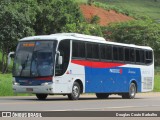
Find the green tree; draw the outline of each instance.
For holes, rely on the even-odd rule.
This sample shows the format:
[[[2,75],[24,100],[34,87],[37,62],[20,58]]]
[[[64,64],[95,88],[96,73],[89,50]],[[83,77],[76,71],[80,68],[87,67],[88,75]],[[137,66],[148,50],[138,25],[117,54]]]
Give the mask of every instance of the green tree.
[[[96,15],[92,16],[92,17],[90,21],[91,24],[98,24],[100,21],[100,17]]]
[[[34,9],[35,9],[36,5],[33,5],[36,3],[32,0],[26,0],[22,1],[18,0],[1,0],[0,3],[0,51],[2,52],[2,56],[0,64],[2,73],[4,73],[6,72],[8,67],[7,62],[8,58],[7,57],[8,53],[16,46],[17,42],[17,40],[25,36],[32,35],[34,34],[34,30],[32,28],[33,24],[35,20],[35,17],[34,17],[36,13]]]
[[[102,30],[100,26],[95,24],[89,24],[85,22],[80,22],[82,23],[74,24],[76,23],[71,24],[67,24],[62,28],[62,32],[68,32],[71,33],[69,32],[84,34],[90,35],[101,36],[102,38],[103,35]]]
[[[91,6],[94,2],[94,0],[89,0],[87,1],[88,5],[90,5]]]
[[[36,32],[36,34],[51,34],[61,32],[63,27],[67,24],[71,24],[74,23],[76,24],[83,21],[84,20],[80,11],[78,4],[72,0],[50,0],[44,1],[40,0],[38,3],[39,9],[38,13],[36,17],[36,22],[34,26],[34,28]]]

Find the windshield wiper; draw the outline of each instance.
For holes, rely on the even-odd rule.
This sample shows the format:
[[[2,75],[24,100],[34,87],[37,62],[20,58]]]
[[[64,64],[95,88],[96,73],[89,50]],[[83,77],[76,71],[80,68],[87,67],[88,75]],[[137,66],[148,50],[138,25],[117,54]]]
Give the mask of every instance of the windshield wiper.
[[[22,68],[20,72],[20,77],[22,74],[22,73],[26,66],[27,62],[28,62],[29,54],[28,54],[26,59],[22,65],[21,63]]]

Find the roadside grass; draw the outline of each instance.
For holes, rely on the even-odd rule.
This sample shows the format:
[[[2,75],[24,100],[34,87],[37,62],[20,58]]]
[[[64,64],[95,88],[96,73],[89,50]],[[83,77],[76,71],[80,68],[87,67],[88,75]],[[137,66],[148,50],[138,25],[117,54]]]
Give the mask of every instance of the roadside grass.
[[[12,67],[13,63],[13,60],[11,60],[11,64],[8,69],[8,74],[1,74],[1,68],[2,68],[0,64],[0,96],[24,96],[33,95],[31,94],[27,94],[23,93],[23,94],[18,93],[18,94],[13,92],[12,87],[12,74],[11,73],[12,69],[13,65]],[[2,54],[0,51],[0,61],[1,63]]]
[[[31,94],[18,94],[13,92],[12,87],[12,75],[10,74],[0,74],[0,96],[24,96],[33,95]]]
[[[154,86],[154,90],[152,91],[156,92],[160,92],[160,73],[156,75],[155,74]]]
[[[0,74],[0,96],[13,96],[14,94],[12,90],[12,78],[11,74]]]
[[[156,67],[155,70],[155,75],[154,86],[154,90],[152,91],[158,92],[159,91],[160,93],[160,67]]]

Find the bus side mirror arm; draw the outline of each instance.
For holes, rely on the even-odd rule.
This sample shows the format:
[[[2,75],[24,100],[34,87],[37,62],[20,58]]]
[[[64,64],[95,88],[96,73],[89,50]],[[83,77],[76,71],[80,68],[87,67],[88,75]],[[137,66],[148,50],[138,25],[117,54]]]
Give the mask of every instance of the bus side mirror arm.
[[[8,65],[10,65],[11,57],[11,55],[14,55],[16,53],[14,52],[10,52],[8,55]]]

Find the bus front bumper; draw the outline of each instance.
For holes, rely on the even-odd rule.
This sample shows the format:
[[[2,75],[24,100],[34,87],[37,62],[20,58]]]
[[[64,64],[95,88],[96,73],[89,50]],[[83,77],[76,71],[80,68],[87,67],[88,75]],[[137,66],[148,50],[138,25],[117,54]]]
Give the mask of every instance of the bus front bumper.
[[[49,94],[53,94],[54,90],[53,92],[53,88],[52,85],[37,86],[27,86],[13,85],[13,91],[16,93],[38,93]]]

